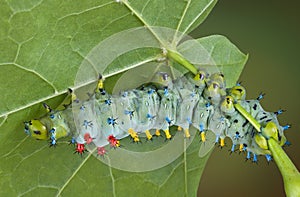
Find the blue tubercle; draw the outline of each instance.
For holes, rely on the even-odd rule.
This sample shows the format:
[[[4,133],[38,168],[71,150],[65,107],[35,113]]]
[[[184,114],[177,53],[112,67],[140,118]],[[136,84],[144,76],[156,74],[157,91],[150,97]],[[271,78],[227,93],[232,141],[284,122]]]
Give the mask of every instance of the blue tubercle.
[[[55,131],[55,129],[53,128],[48,132],[51,134],[53,134]]]
[[[171,125],[172,120],[168,117],[166,117],[165,119],[169,125],[170,123]]]
[[[148,119],[152,120],[156,117],[148,113],[146,116]]]
[[[80,105],[80,110],[83,111],[85,110],[85,106],[83,104],[81,107]]]
[[[217,134],[215,141],[216,145],[219,141],[220,136],[218,135]]]
[[[73,136],[69,142],[71,142],[68,144],[76,144],[76,140]]]
[[[164,89],[164,95],[167,96],[169,92],[167,87],[165,88]]]
[[[282,127],[284,129],[282,130],[286,130],[292,127],[291,126],[291,125],[288,124]]]
[[[192,123],[191,119],[189,118],[186,119],[189,124],[191,125]]]
[[[251,152],[249,150],[247,153],[246,160],[252,159],[251,158]]]
[[[117,125],[116,121],[117,120],[111,117],[110,116],[107,120],[107,123],[110,125],[114,126],[116,123]]]
[[[264,93],[260,93],[258,97],[257,98],[258,102],[259,101],[263,99],[265,94]]]
[[[279,115],[283,113],[284,112],[286,111],[284,110],[280,109],[275,112],[274,113],[275,115]]]
[[[125,110],[124,113],[125,115],[129,115],[130,116],[130,120],[131,120],[134,114],[133,115],[134,111]]]
[[[123,92],[122,97],[127,97],[128,96],[128,92]]]
[[[86,130],[87,128],[88,127],[92,127],[93,125],[92,121],[84,120],[83,125],[85,128]]]
[[[191,97],[194,97],[196,94],[194,90],[191,94]]]
[[[155,91],[154,89],[150,89],[148,92],[149,95],[153,94]]]
[[[258,162],[257,155],[255,154],[253,154],[253,163],[257,163]]]
[[[239,140],[241,137],[239,133],[240,132],[236,132],[234,139],[237,140]]]
[[[235,149],[236,145],[234,144],[233,144],[231,149],[231,153],[235,151]]]
[[[50,146],[56,146],[57,145],[56,140],[57,139],[52,139],[50,143]]]
[[[49,131],[51,135],[50,137],[51,143],[50,141],[50,146],[56,146],[57,142],[56,144],[56,136],[55,129],[53,128]]]
[[[200,123],[199,128],[200,133],[204,131],[204,127],[203,123]]]
[[[265,155],[265,156],[268,162],[272,161],[272,156],[268,154]]]
[[[105,99],[105,104],[110,105],[111,105],[112,102],[111,99],[107,99],[106,101]]]
[[[290,143],[292,142],[286,141],[284,145],[286,146],[290,146],[292,144]]]
[[[29,130],[30,129],[28,129],[25,127],[24,131],[27,135],[31,136],[31,134]]]

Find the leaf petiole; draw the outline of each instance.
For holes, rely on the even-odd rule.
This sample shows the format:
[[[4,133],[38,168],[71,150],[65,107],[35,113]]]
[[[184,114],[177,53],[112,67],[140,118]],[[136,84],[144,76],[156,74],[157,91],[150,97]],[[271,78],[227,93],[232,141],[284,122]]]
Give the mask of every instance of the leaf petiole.
[[[286,195],[289,197],[300,196],[300,176],[299,172],[293,163],[288,156],[277,142],[272,138],[271,137],[268,141],[268,146],[277,165],[280,171],[283,178]]]
[[[198,71],[194,65],[192,64],[179,53],[174,51],[168,50],[167,51],[167,57],[172,59],[174,60],[182,65],[191,72],[195,75],[199,72]]]

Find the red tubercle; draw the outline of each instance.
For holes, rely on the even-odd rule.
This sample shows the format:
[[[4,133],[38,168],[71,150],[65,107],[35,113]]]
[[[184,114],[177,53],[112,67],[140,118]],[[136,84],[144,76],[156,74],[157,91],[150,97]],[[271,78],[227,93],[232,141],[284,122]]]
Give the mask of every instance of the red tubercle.
[[[101,156],[104,156],[107,152],[105,148],[103,147],[97,147],[97,154]]]
[[[109,139],[107,139],[110,144],[110,146],[115,148],[120,146],[120,144],[119,140],[116,139],[113,135],[109,135],[108,138]]]
[[[81,154],[81,155],[85,152],[86,148],[85,150],[85,145],[83,144],[77,143],[76,146],[75,153]]]
[[[84,139],[88,145],[89,144],[93,141],[93,139],[90,135],[89,133],[85,133],[84,135]]]

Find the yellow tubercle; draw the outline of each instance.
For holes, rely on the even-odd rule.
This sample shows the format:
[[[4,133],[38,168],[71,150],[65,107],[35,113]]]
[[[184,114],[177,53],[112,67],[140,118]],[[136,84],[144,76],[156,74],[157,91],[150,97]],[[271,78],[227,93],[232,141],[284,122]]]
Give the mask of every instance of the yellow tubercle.
[[[205,142],[206,140],[205,132],[202,132],[200,133],[202,142]]]
[[[146,130],[145,132],[147,139],[148,140],[152,140],[152,135],[151,135],[149,130]]]
[[[244,147],[243,143],[242,145],[241,143],[239,146],[239,151],[242,152]]]
[[[133,138],[134,142],[139,142],[139,139],[137,133],[131,128],[127,130],[129,131],[128,132],[132,138]]]
[[[137,136],[133,138],[134,143],[135,142],[139,142],[140,141],[138,137]]]
[[[160,129],[156,129],[155,134],[156,136],[160,136],[161,134],[159,130]]]
[[[182,127],[178,126],[177,129],[178,131],[182,131]]]
[[[95,89],[95,92],[99,92],[99,90],[104,89],[104,85],[102,77],[98,80],[96,91]]]
[[[189,129],[185,129],[184,132],[185,132],[185,136],[186,138],[190,138],[190,136]]]
[[[166,137],[166,139],[171,139],[171,135],[168,129],[167,129],[165,130],[164,130]]]
[[[226,139],[222,138],[220,140],[220,146],[223,147],[225,146],[225,140]]]

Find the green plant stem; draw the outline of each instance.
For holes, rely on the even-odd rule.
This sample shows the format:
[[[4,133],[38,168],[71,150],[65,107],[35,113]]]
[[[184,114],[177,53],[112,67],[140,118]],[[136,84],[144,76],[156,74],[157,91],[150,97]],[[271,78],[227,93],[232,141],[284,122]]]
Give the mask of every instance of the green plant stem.
[[[195,75],[199,72],[198,71],[194,65],[192,64],[187,60],[179,53],[174,51],[168,50],[167,51],[167,57],[172,59],[181,64],[182,65],[191,72]]]
[[[240,104],[236,103],[235,102],[234,107],[249,121],[258,132],[261,132],[261,126],[257,120],[251,116],[252,115],[248,113]]]
[[[288,156],[281,147],[275,140],[271,138],[268,141],[269,148],[272,153],[272,155],[280,171],[283,178],[286,195],[289,197],[299,197],[300,195],[300,176],[299,172]]]

